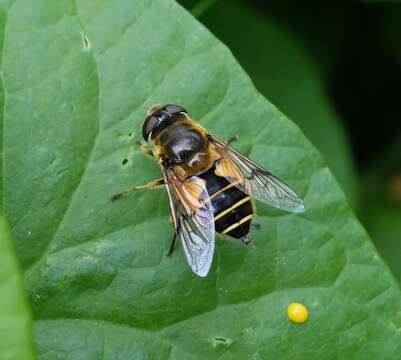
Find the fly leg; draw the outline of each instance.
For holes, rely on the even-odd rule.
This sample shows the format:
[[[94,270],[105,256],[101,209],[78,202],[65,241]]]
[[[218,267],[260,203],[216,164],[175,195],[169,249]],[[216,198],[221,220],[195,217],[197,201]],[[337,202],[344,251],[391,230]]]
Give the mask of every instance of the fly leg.
[[[176,243],[177,232],[175,232],[171,242],[171,244],[168,251],[167,256],[170,257],[171,257],[174,251]]]
[[[155,180],[148,183],[140,186],[136,186],[121,192],[115,194],[111,197],[111,201],[115,201],[132,192],[143,189],[158,189],[164,186],[164,180],[165,179],[162,178]]]
[[[246,236],[242,238],[241,239],[241,240],[245,246],[249,248],[250,249],[254,249],[254,246],[250,238]]]
[[[227,145],[229,145],[234,142],[239,140],[240,136],[238,133],[236,134],[235,134],[229,138],[226,142]]]
[[[178,224],[175,228],[174,236],[173,236],[170,247],[169,248],[167,255],[169,257],[171,257],[175,249],[176,243],[177,235],[180,231],[180,223],[178,223]],[[172,218],[170,218],[172,226],[173,224],[174,226],[174,222]]]
[[[136,141],[136,143],[139,147],[142,152],[146,155],[151,156],[153,158],[154,156],[152,151],[147,144],[143,143],[139,141]]]

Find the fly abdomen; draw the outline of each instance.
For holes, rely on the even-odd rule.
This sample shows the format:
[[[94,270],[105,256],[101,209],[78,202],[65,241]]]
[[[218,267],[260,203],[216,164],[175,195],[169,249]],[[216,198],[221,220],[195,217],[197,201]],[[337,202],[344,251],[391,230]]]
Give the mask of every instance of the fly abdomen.
[[[228,235],[235,238],[241,239],[247,236],[249,232],[250,228],[251,221],[253,214],[253,210],[249,195],[244,200],[244,202],[237,202],[227,209],[227,213],[223,212],[216,216],[215,217],[215,221],[216,231],[220,233]],[[226,213],[220,217],[218,216],[223,213]],[[242,192],[240,190],[236,189],[238,192]]]
[[[199,176],[206,180],[206,185],[211,202],[213,207],[216,232],[240,239],[244,238],[249,233],[251,220],[254,213],[250,197],[224,178],[214,174],[215,169],[213,166],[211,169]]]

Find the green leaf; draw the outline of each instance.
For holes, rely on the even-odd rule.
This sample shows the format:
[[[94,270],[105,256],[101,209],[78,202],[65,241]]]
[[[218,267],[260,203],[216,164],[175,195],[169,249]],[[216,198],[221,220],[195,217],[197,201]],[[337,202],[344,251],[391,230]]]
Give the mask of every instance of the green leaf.
[[[227,49],[188,13],[171,0],[36,1],[20,0],[3,4],[4,36],[2,60],[3,110],[3,202],[15,234],[15,245],[22,264],[34,314],[36,342],[40,359],[108,359],[273,358],[277,359],[394,358],[400,353],[401,300],[399,288],[350,209],[341,190],[320,156],[295,125],[260,95]],[[169,213],[166,193],[157,191],[139,192],[111,205],[111,194],[161,176],[157,165],[142,155],[134,143],[140,136],[146,107],[157,102],[182,104],[214,134],[224,139],[238,132],[242,135],[237,147],[291,184],[304,197],[307,212],[297,215],[276,211],[258,203],[260,230],[251,232],[257,250],[249,251],[238,241],[218,237],[215,259],[209,276],[202,280],[191,273],[179,248],[171,260],[166,254],[173,232],[168,222]],[[286,306],[295,301],[304,303],[310,310],[310,320],[304,325],[291,324],[286,317]]]
[[[300,39],[277,20],[256,9],[250,3],[233,1],[229,2],[220,1],[215,4],[212,9],[202,16],[202,22],[222,41],[228,46],[235,56],[251,77],[259,91],[277,106],[297,124],[312,142],[322,153],[353,206],[357,205],[356,182],[356,176],[347,137],[341,122],[333,107],[322,82],[315,63],[307,50],[303,47]],[[230,13],[229,17],[224,15]]]
[[[35,358],[33,346],[31,314],[29,309],[23,284],[23,280],[16,259],[10,238],[10,232],[7,224],[2,214],[0,214],[0,291],[1,295],[0,302],[0,358],[3,360],[27,360]]]

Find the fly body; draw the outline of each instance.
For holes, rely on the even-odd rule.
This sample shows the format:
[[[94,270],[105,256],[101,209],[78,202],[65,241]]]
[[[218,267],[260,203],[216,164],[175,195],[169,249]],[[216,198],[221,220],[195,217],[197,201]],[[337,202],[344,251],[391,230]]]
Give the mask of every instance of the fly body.
[[[212,262],[215,244],[215,232],[241,240],[247,247],[252,245],[248,235],[254,213],[253,198],[280,209],[295,212],[304,212],[304,206],[302,200],[289,186],[266,170],[230,146],[229,142],[224,142],[213,136],[190,117],[183,107],[172,104],[154,106],[150,109],[143,125],[143,136],[145,141],[152,144],[152,149],[141,143],[141,149],[157,161],[163,174],[163,178],[133,189],[165,187],[167,191],[176,237],[180,239],[188,263],[195,274],[204,277],[209,271]],[[128,191],[114,195],[112,199],[117,199]]]

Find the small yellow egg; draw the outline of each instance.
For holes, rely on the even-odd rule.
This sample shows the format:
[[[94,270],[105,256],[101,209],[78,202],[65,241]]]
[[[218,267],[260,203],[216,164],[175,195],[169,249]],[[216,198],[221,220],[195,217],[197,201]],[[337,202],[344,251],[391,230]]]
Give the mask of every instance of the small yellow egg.
[[[293,322],[299,324],[305,323],[308,319],[309,313],[308,315],[308,310],[303,304],[297,303],[292,303],[288,306],[287,310],[287,314],[289,319]]]

